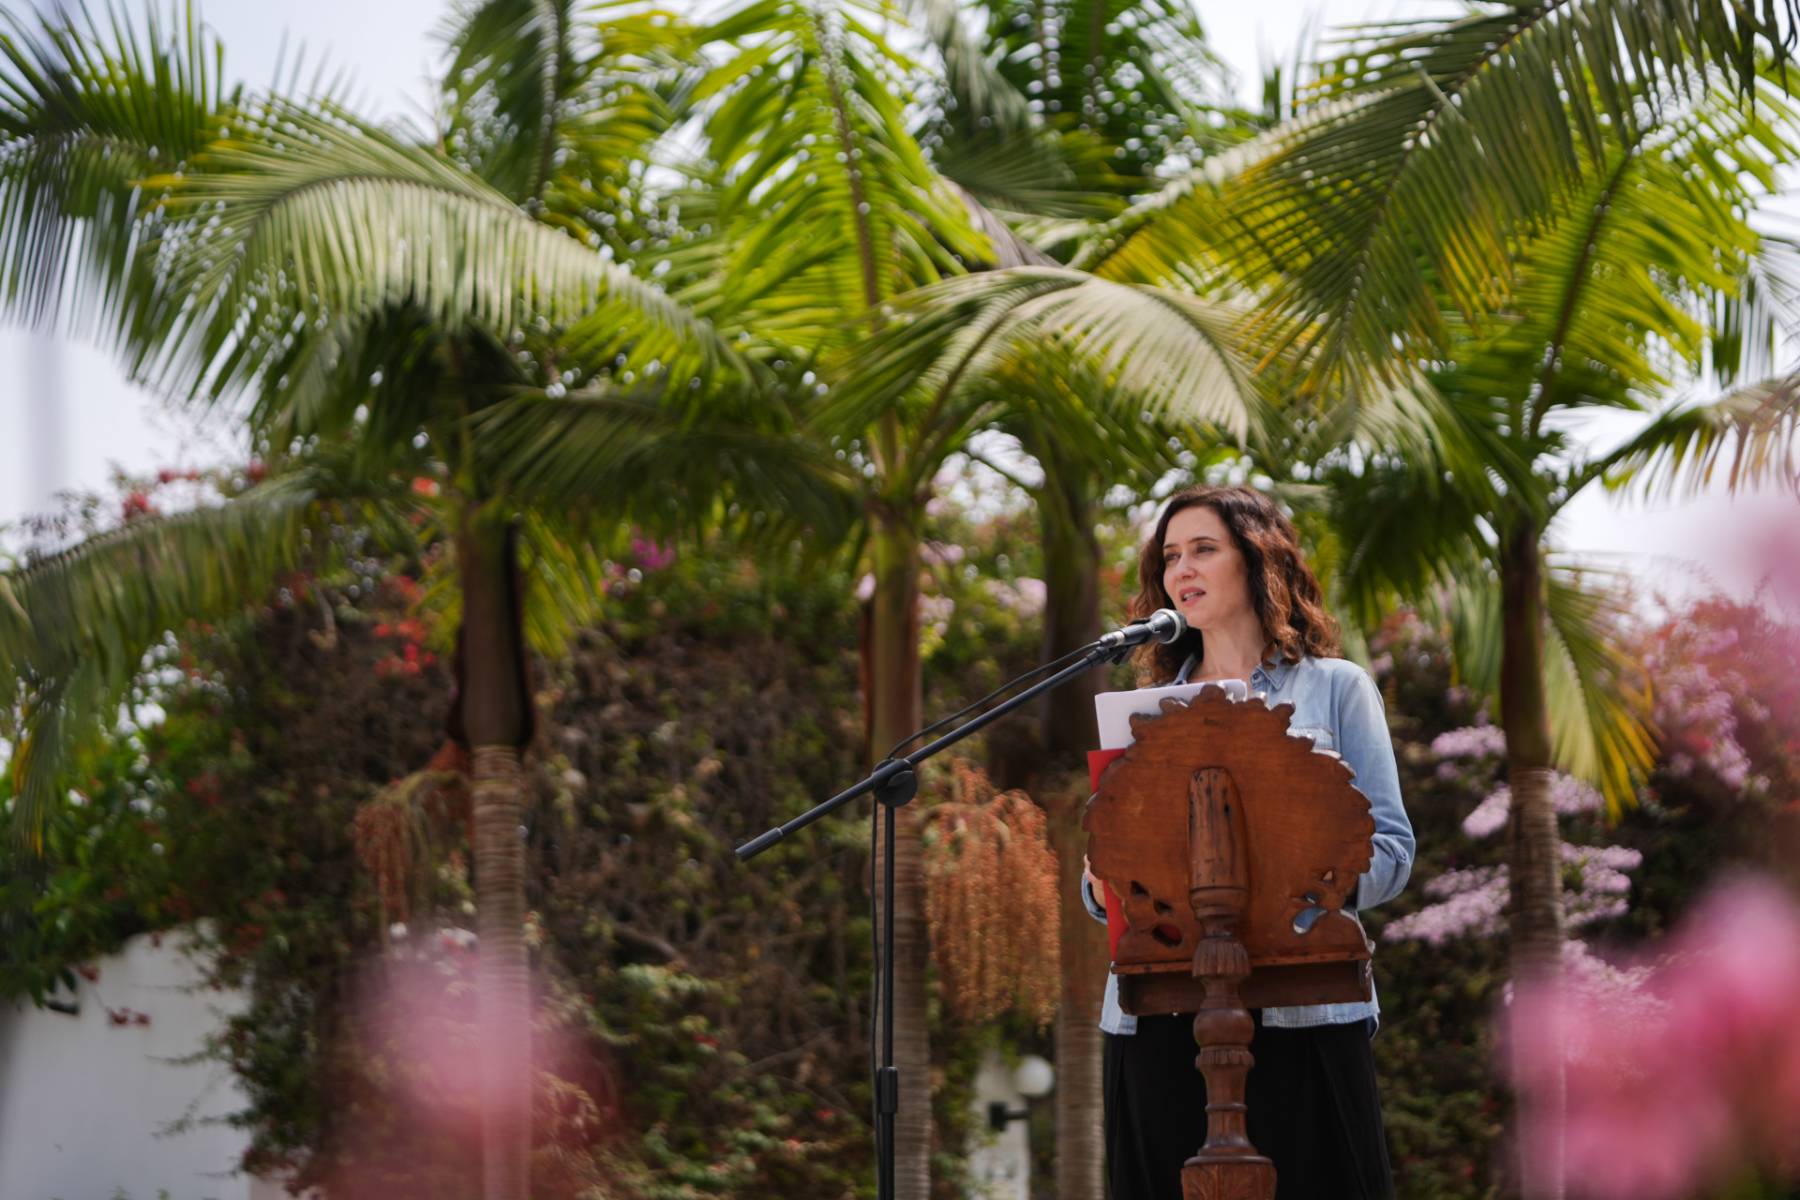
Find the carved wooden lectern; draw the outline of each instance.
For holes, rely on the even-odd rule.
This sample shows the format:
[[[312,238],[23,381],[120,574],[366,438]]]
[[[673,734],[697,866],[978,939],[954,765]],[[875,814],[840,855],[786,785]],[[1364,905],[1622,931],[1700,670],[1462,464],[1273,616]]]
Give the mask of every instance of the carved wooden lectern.
[[[1230,700],[1220,688],[1206,688],[1189,703],[1164,699],[1160,716],[1133,716],[1134,743],[1102,771],[1084,819],[1091,869],[1120,900],[1126,923],[1114,956],[1121,1006],[1132,1014],[1195,1012],[1194,1032],[1208,1099],[1205,1143],[1182,1169],[1183,1200],[1273,1200],[1276,1169],[1247,1139],[1244,1098],[1254,1024],[1247,1008],[1356,1001],[1369,999],[1371,946],[1358,923],[1342,909],[1371,860],[1374,825],[1367,799],[1350,784],[1354,773],[1340,759],[1287,732],[1293,706]]]

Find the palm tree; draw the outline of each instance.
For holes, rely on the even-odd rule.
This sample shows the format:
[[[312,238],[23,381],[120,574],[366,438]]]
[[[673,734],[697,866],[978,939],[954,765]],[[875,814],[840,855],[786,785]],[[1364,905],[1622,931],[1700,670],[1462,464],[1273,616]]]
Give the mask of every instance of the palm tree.
[[[1544,415],[1586,404],[1635,404],[1660,381],[1646,347],[1668,336],[1675,360],[1691,365],[1708,342],[1660,291],[1738,295],[1742,275],[1706,264],[1706,240],[1726,229],[1732,189],[1701,149],[1711,138],[1744,150],[1724,168],[1766,172],[1749,148],[1784,140],[1767,122],[1734,127],[1719,96],[1694,109],[1700,120],[1671,134],[1671,118],[1721,79],[1784,123],[1788,115],[1758,75],[1783,66],[1795,15],[1700,0],[1646,6],[1601,0],[1482,8],[1460,20],[1381,26],[1326,66],[1290,121],[1207,161],[1081,239],[1070,265],[1104,279],[1250,297],[1255,315],[1240,330],[1292,400],[1292,428],[1270,442],[1297,457],[1270,465],[1309,481],[1315,461],[1362,482],[1365,504],[1341,507],[1347,592],[1368,607],[1378,562],[1397,568],[1390,580],[1492,579],[1494,600],[1477,611],[1503,617],[1502,653],[1463,657],[1474,675],[1491,665],[1516,770],[1514,934],[1520,965],[1558,960],[1560,935],[1554,832],[1543,771],[1555,760],[1605,783],[1617,801],[1650,743],[1627,698],[1607,690],[1625,675],[1599,630],[1603,606],[1566,574],[1543,577],[1539,543],[1549,520],[1574,489],[1624,464],[1677,465],[1685,452],[1709,462],[1737,434],[1749,468],[1784,460],[1769,445],[1792,430],[1791,389],[1779,380],[1658,421],[1614,455],[1566,469],[1555,466],[1566,449]],[[1659,236],[1646,212],[1637,239],[1618,237],[1622,186],[1663,153],[1690,161],[1713,195],[1684,194],[1695,216]],[[1549,226],[1565,241],[1535,240],[1536,259],[1515,263],[1519,240]],[[1602,252],[1625,245],[1650,256],[1634,264]],[[1502,370],[1493,358],[1508,330],[1515,340]],[[1339,449],[1360,428],[1362,445],[1351,454]],[[1557,652],[1544,660],[1546,617]],[[1367,437],[1385,429],[1405,441]]]
[[[1199,158],[1242,126],[1235,120],[1216,129],[1206,118],[1219,110],[1225,81],[1191,9],[1183,3],[989,0],[968,15],[951,5],[924,5],[924,23],[944,62],[942,92],[922,135],[940,169],[966,191],[1010,253],[998,257],[999,266],[1055,265],[1079,244],[1071,239],[1094,222],[1114,218],[1131,197],[1157,187],[1159,173],[1172,158]],[[983,460],[1028,493],[1038,514],[1046,589],[1044,656],[1054,660],[1099,637],[1102,599],[1097,525],[1108,488],[1127,483],[1144,492],[1175,467],[1176,420],[1144,421],[1136,410],[1121,414],[1105,370],[1047,344],[1035,358],[995,364],[983,381],[993,394],[996,432],[1008,434],[1039,466],[1039,482],[1023,481],[989,456]],[[1081,751],[1094,744],[1093,699],[1104,681],[1093,672],[1044,697],[1032,777],[1001,786],[1029,785],[1047,811],[1047,829],[1059,862],[1061,990],[1056,1012],[1056,1193],[1070,1200],[1100,1200],[1104,1159],[1099,1018],[1106,963],[1105,940],[1077,899],[1086,846],[1081,821],[1088,793]]]
[[[1647,695],[1607,632],[1617,604],[1592,586],[1593,573],[1558,565],[1546,555],[1546,536],[1559,512],[1590,483],[1650,466],[1668,472],[1735,442],[1744,461],[1734,485],[1765,478],[1788,459],[1794,431],[1792,391],[1780,380],[1663,415],[1610,454],[1577,451],[1566,432],[1584,408],[1641,410],[1710,363],[1727,380],[1741,369],[1765,369],[1781,331],[1773,301],[1792,297],[1797,280],[1747,222],[1758,195],[1796,152],[1796,114],[1770,82],[1753,77],[1754,106],[1736,92],[1704,86],[1685,104],[1666,97],[1661,113],[1623,126],[1594,149],[1576,147],[1580,165],[1556,194],[1554,212],[1517,249],[1501,312],[1478,324],[1442,316],[1449,340],[1427,371],[1465,435],[1488,447],[1489,474],[1450,490],[1432,469],[1391,456],[1327,465],[1344,559],[1341,583],[1367,617],[1390,586],[1441,609],[1454,627],[1458,667],[1471,685],[1498,698],[1512,798],[1510,927],[1515,978],[1550,976],[1562,957],[1561,860],[1550,791],[1553,768],[1568,770],[1599,785],[1613,806],[1629,803],[1654,754]],[[1562,1181],[1555,1161],[1524,1161],[1527,1194],[1559,1195]]]
[[[575,20],[573,3],[487,0],[465,6],[450,29],[442,129],[422,140],[364,122],[327,97],[254,96],[222,84],[219,47],[190,10],[145,25],[10,21],[0,47],[0,295],[13,315],[90,330],[117,350],[137,379],[203,403],[241,405],[271,477],[221,506],[139,520],[0,574],[0,700],[14,741],[15,833],[31,839],[55,795],[70,745],[106,725],[150,645],[187,622],[237,614],[329,543],[321,531],[355,513],[453,545],[459,675],[450,728],[471,748],[483,1038],[483,1162],[488,1197],[527,1196],[531,1073],[522,879],[520,756],[532,733],[526,630],[553,637],[598,590],[598,557],[560,511],[525,507],[527,484],[507,477],[473,434],[518,389],[560,390],[586,376],[654,377],[672,392],[709,396],[738,360],[708,324],[623,267],[607,241],[665,234],[630,196],[668,119],[664,88],[681,82],[665,51],[680,29],[651,18],[618,18],[604,42]],[[625,412],[613,424],[636,434],[638,475],[589,481],[588,498],[611,497],[628,514],[656,428]],[[699,508],[734,468],[728,456],[708,475],[687,469]],[[754,414],[734,413],[733,438],[754,439]],[[706,428],[696,401],[687,423]]]
[[[683,225],[692,234],[669,247],[663,280],[776,381],[764,397],[794,414],[797,435],[838,465],[837,481],[860,515],[861,537],[875,581],[867,648],[871,754],[893,744],[923,723],[917,608],[926,503],[943,462],[1012,401],[990,386],[992,372],[1054,342],[1093,359],[1106,388],[1152,410],[1179,410],[1241,429],[1248,406],[1247,375],[1226,332],[1236,316],[1187,295],[1104,285],[1029,252],[990,211],[934,168],[909,123],[902,66],[876,18],[893,15],[877,7],[823,7],[792,1],[746,5],[694,34],[715,64],[687,91],[700,146],[686,168],[693,182],[679,197]],[[902,1083],[897,1153],[901,1196],[922,1196],[928,1186],[930,1117],[923,908],[916,830],[906,812],[898,841],[896,1044]],[[604,414],[632,401],[615,390],[560,401],[551,435],[521,416],[512,462],[571,496],[593,464],[611,462],[616,448]],[[1088,418],[1063,395],[1061,413],[1067,431],[1087,428]],[[1032,263],[1002,277],[973,270],[997,262]]]

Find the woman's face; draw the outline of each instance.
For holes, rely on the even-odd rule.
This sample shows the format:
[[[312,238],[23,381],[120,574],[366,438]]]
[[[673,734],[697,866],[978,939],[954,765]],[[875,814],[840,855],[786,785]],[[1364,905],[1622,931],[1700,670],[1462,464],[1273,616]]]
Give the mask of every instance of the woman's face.
[[[1176,513],[1168,523],[1163,550],[1163,585],[1173,604],[1192,628],[1219,628],[1251,609],[1246,563],[1222,518],[1210,507],[1194,504]]]

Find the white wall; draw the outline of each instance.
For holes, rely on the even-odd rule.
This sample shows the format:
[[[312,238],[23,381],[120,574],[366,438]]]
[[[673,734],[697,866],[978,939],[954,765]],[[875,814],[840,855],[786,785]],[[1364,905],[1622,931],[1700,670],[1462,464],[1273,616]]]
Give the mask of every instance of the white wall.
[[[1012,1111],[1025,1109],[1027,1102],[1014,1085],[1012,1071],[998,1054],[991,1051],[984,1056],[975,1080],[975,1102],[970,1116],[972,1132],[969,1172],[976,1196],[983,1200],[1030,1200],[1030,1152],[1027,1124],[1024,1120],[1011,1121],[1004,1132],[996,1134],[990,1130],[987,1119],[988,1103],[999,1101]]]
[[[240,997],[198,988],[196,965],[179,953],[179,938],[165,936],[159,949],[147,934],[132,940],[121,952],[98,963],[99,978],[57,998],[78,1004],[78,1014],[0,1005],[0,1200],[110,1200],[121,1191],[132,1200],[155,1200],[162,1190],[173,1200],[275,1200],[281,1189],[234,1171],[247,1140],[244,1131],[203,1120],[238,1112],[245,1103],[228,1069],[216,1060],[182,1066],[170,1061],[192,1055]],[[147,1014],[148,1024],[113,1025],[107,1010]],[[180,1134],[166,1133],[167,1125],[188,1115],[200,1122]]]

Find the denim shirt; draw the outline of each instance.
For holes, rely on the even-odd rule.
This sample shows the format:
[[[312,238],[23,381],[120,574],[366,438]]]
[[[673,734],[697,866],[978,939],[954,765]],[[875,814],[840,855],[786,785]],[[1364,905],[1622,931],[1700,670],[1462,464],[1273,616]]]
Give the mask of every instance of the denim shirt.
[[[1248,682],[1251,693],[1266,692],[1268,704],[1293,703],[1289,733],[1312,738],[1316,749],[1334,751],[1355,771],[1354,785],[1369,799],[1375,827],[1370,868],[1358,879],[1355,908],[1364,910],[1396,896],[1408,882],[1416,841],[1401,800],[1396,763],[1380,690],[1363,668],[1345,659],[1305,657],[1297,663],[1280,661],[1271,668],[1259,663]],[[1380,1007],[1372,992],[1370,1001],[1263,1009],[1262,1018],[1266,1026],[1291,1028],[1359,1022],[1376,1017]],[[1117,976],[1109,973],[1100,1024],[1101,1029],[1112,1034],[1135,1034],[1136,1018],[1120,1009]],[[1084,904],[1096,919],[1105,921],[1105,910],[1084,881],[1080,889]],[[1191,655],[1173,682],[1186,683],[1198,660]]]

